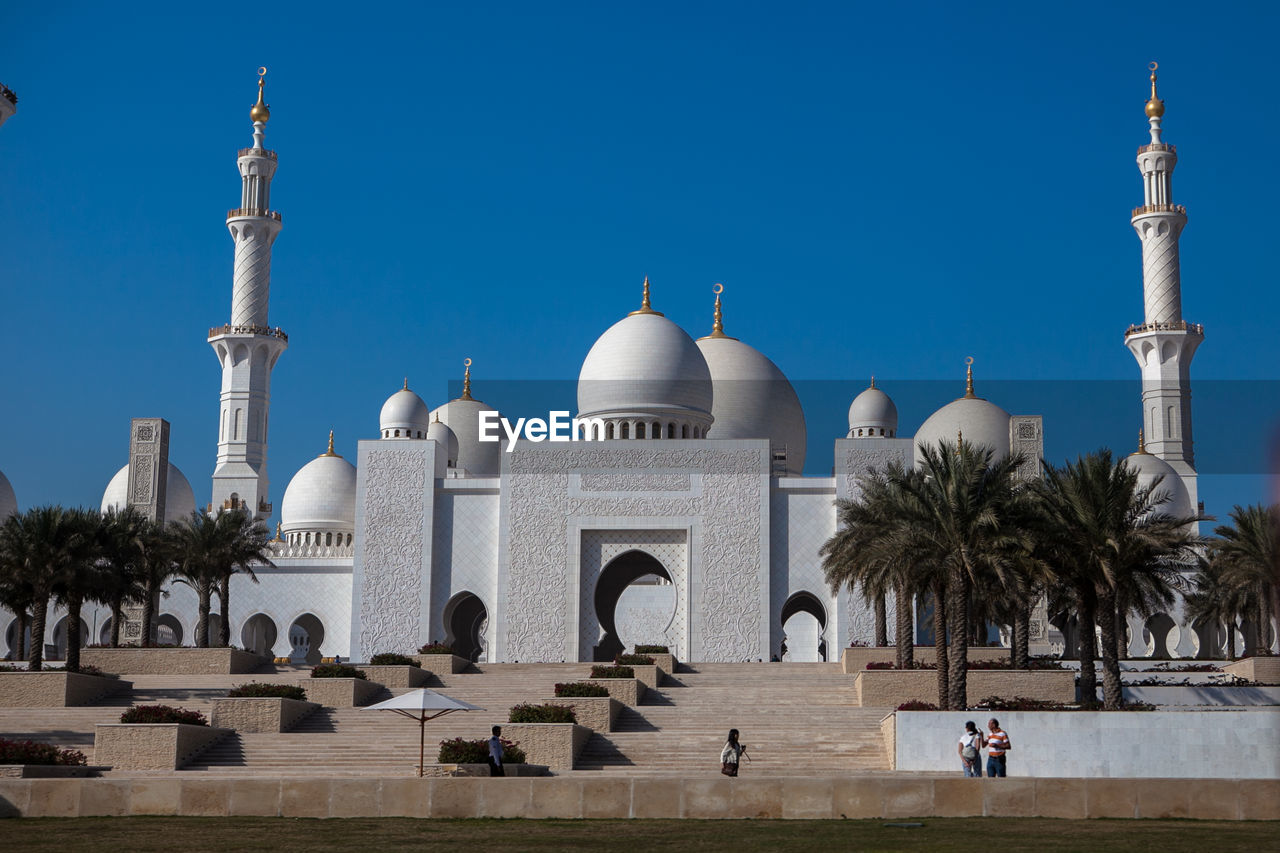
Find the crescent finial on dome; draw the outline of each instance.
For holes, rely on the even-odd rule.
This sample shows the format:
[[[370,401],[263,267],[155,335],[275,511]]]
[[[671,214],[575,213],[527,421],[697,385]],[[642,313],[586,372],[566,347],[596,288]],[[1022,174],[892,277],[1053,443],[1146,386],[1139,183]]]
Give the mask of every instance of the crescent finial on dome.
[[[1157,95],[1157,75],[1158,63],[1153,61],[1149,65],[1150,73],[1151,90],[1150,99],[1147,101],[1145,109],[1146,115],[1150,118],[1159,118],[1163,116],[1165,108],[1164,103]]]
[[[664,316],[661,312],[657,312],[651,308],[650,295],[650,285],[648,276],[646,275],[643,281],[643,292],[641,308],[635,311],[629,312],[628,316],[647,314],[651,314],[659,316]]]
[[[975,359],[971,356],[966,358],[966,391],[964,397],[966,399],[976,399],[974,386],[972,365]]]
[[[725,287],[720,283],[716,283],[713,287],[715,298],[713,314],[713,328],[710,334],[698,340],[713,339],[719,339],[738,340],[724,333],[721,297]]]
[[[470,368],[472,361],[469,357],[464,359],[464,372],[463,391],[460,400],[473,400],[471,392],[471,387]]]
[[[256,104],[251,107],[251,118],[253,122],[260,122],[265,123],[269,121],[270,115],[269,105],[264,102],[264,79],[266,71],[266,67],[260,67],[258,71],[259,76],[258,87],[258,98]]]
[[[337,457],[340,455],[335,452],[334,445],[334,431],[330,429],[329,434],[327,451],[321,456],[326,457]]]

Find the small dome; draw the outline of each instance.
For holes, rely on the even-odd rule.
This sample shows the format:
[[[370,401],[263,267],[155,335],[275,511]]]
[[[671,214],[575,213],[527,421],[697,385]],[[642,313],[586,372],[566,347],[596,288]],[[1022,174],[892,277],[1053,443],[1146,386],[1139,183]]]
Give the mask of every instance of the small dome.
[[[583,362],[578,383],[578,417],[601,417],[656,414],[692,417],[705,425],[710,423],[713,397],[711,374],[703,354],[690,336],[673,322],[654,312],[637,313],[627,316],[610,327],[594,344]]]
[[[801,476],[806,454],[807,434],[804,413],[794,388],[779,368],[758,350],[734,338],[723,336],[706,336],[695,343],[708,365],[713,387],[712,425],[707,435],[709,439],[737,439],[768,438],[774,451],[786,450],[786,473],[791,476]]]
[[[977,446],[984,446],[993,450],[995,459],[1006,457],[1010,451],[1010,415],[998,406],[978,397],[964,397],[950,403],[930,415],[915,435],[915,461],[918,466],[923,460],[921,446],[937,446],[940,441],[955,443],[961,433],[965,442]]]
[[[459,451],[459,441],[455,432],[446,424],[438,420],[434,420],[430,424],[426,434],[427,438],[435,441],[445,449],[448,467],[457,467]]]
[[[1144,488],[1151,487],[1158,477],[1162,477],[1159,485],[1155,487],[1154,497],[1162,494],[1166,497],[1157,507],[1158,512],[1174,516],[1189,516],[1194,515],[1189,494],[1182,479],[1171,465],[1153,454],[1141,450],[1125,457],[1124,464],[1137,474],[1139,486]]]
[[[2,472],[0,472],[0,522],[2,522],[11,515],[16,514],[18,510],[16,495],[10,483]]]
[[[164,522],[187,519],[196,509],[193,491],[188,481],[182,473],[173,463],[169,463],[166,487],[166,504]],[[100,508],[104,512],[111,508],[121,509],[128,504],[128,464],[113,476],[104,492]]]
[[[408,389],[407,379],[404,388],[396,392],[387,399],[380,412],[380,433],[382,438],[409,438],[420,439],[425,438],[430,422],[430,412],[423,400],[414,392]]]
[[[848,412],[849,437],[896,437],[898,426],[898,411],[890,396],[876,387],[874,377],[869,387],[854,398]]]
[[[280,519],[282,533],[297,531],[330,531],[353,532],[355,522],[356,467],[331,450],[303,466],[291,480],[283,496]]]
[[[505,445],[500,426],[497,431],[500,441],[482,443],[479,439],[479,416],[482,411],[496,411],[493,407],[473,399],[458,398],[443,405],[432,411],[432,421],[427,427],[433,426],[435,417],[452,431],[457,442],[455,466],[465,470],[469,475],[479,477],[495,477],[499,475],[501,454]]]

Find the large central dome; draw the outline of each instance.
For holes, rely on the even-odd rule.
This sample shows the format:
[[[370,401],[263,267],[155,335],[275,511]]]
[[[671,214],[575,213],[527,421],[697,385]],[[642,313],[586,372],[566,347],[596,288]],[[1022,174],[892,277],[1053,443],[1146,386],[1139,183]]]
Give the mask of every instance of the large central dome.
[[[707,362],[691,337],[681,328],[648,306],[648,281],[643,307],[614,324],[595,342],[584,361],[578,382],[578,417],[596,417],[617,423],[616,437],[653,437],[653,425],[663,425],[663,437],[703,437],[712,420],[712,381]],[[636,427],[623,436],[621,426]]]

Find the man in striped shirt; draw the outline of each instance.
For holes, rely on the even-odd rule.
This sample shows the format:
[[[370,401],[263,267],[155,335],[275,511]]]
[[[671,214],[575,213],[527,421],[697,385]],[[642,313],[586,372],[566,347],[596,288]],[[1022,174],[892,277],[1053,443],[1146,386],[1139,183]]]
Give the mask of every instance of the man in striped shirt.
[[[1006,753],[1011,747],[1008,735],[1000,727],[997,719],[991,718],[988,724],[990,734],[987,738],[988,753],[987,770],[987,777],[1006,777]]]

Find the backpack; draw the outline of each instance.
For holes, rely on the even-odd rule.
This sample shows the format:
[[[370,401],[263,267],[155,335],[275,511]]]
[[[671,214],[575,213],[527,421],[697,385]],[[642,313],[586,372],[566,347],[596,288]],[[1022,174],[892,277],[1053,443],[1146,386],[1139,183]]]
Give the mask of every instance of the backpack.
[[[971,736],[968,746],[967,745],[962,748],[962,757],[967,760],[972,760],[978,757],[978,750],[973,745],[973,740]]]

